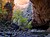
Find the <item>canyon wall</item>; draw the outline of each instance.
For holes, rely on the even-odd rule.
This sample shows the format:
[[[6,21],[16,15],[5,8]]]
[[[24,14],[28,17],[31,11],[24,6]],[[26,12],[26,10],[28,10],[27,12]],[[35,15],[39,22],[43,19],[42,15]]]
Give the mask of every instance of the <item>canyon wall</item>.
[[[32,2],[33,6],[33,13],[32,18],[33,16],[32,21],[33,19],[32,25],[35,26],[39,26],[46,25],[46,22],[47,24],[50,19],[50,0],[29,0]],[[37,22],[36,23],[36,24],[33,23]],[[48,23],[47,26],[49,25]]]

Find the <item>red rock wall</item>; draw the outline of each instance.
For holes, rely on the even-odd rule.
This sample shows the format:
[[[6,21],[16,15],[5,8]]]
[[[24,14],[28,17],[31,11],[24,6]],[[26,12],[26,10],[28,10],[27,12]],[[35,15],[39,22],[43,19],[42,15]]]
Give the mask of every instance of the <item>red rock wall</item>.
[[[49,20],[50,20],[50,0],[30,0],[33,4],[33,15],[34,13],[33,18],[34,18],[33,21],[34,19],[38,22],[37,23],[41,24]]]

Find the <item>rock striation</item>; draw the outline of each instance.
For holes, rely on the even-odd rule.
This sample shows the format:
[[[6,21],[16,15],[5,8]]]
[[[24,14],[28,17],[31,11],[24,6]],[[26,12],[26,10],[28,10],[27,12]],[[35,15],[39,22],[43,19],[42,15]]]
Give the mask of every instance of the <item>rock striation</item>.
[[[47,29],[49,27],[49,23],[50,23],[50,0],[30,0],[32,3],[33,4],[33,15],[32,15],[33,18],[32,19],[33,22],[32,22],[33,27],[37,27],[38,28],[38,27],[42,29],[44,28],[44,29]],[[45,27],[45,28],[44,27]],[[47,28],[46,27],[47,27]]]

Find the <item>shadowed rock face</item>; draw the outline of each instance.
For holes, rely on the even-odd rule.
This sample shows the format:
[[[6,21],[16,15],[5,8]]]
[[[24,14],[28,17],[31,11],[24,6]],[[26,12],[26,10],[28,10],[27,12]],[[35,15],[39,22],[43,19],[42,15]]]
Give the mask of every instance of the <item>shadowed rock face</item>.
[[[12,7],[13,8],[11,4],[12,3],[7,2],[4,7],[5,10],[6,8],[7,14],[8,14],[6,19],[9,20],[11,20],[12,16],[12,11],[13,13],[12,9],[13,11]]]
[[[30,0],[33,4],[33,15],[34,13],[33,18],[35,18],[31,20],[33,20],[32,25],[35,27],[39,26],[40,29],[40,26],[44,27],[43,26],[49,27],[49,24],[50,22],[48,22],[50,19],[50,0]]]

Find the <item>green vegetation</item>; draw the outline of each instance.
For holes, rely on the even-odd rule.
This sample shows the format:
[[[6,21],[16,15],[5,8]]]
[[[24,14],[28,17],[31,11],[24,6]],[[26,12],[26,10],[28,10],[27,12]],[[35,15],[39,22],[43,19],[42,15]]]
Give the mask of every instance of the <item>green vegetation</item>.
[[[13,13],[12,19],[14,23],[18,23],[17,24],[21,29],[25,29],[26,28],[31,29],[32,28],[31,24],[31,20],[28,24],[28,20],[27,22],[28,18],[23,17],[22,14],[23,14],[21,10],[17,10],[14,12]],[[2,15],[0,19],[0,23],[2,26],[0,27],[3,27],[5,29],[11,28],[11,24],[9,24],[10,22],[5,20],[4,17],[5,19],[7,14],[6,10],[3,11],[5,12],[1,14],[4,14],[3,18]]]
[[[31,22],[30,20],[29,24],[27,20],[29,19],[22,16],[22,11],[18,10],[16,11],[13,13],[13,17],[12,18],[13,22],[18,23],[19,26],[24,29],[27,28],[31,29],[33,27],[31,26]]]

